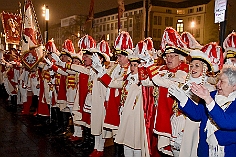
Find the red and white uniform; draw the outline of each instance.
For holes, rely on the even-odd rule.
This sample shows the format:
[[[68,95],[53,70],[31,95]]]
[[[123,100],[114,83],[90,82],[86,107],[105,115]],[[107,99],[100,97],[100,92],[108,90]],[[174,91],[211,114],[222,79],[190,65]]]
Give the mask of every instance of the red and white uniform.
[[[148,73],[150,78],[153,82],[154,84],[158,86],[159,90],[158,107],[157,106],[156,117],[154,127],[154,132],[159,135],[158,136],[158,150],[161,151],[166,154],[174,156],[171,150],[170,142],[170,139],[174,136],[173,132],[177,126],[178,127],[181,128],[180,125],[185,124],[185,119],[181,113],[179,116],[179,112],[174,112],[173,107],[175,99],[168,94],[168,87],[175,82],[178,84],[179,83],[184,83],[186,77],[189,70],[189,65],[185,64],[186,63],[181,63],[180,65],[173,69],[169,69],[166,65],[160,67],[159,70],[153,65],[147,68]],[[175,132],[178,133],[177,129]]]
[[[65,68],[59,67],[59,71],[60,69],[61,73],[57,73],[57,71],[58,69],[53,69],[52,67],[52,69],[55,73],[55,86],[57,94],[56,105],[56,106],[60,108],[61,111],[66,109],[67,105],[67,97],[66,93],[67,93],[66,89],[66,85],[67,73],[65,72],[66,70]],[[63,72],[61,71],[64,71],[64,74],[60,74]]]
[[[15,95],[17,95],[18,91],[18,79],[20,75],[20,73],[21,63],[20,63],[16,61],[12,61],[7,64],[6,71],[4,73],[4,80],[3,80],[5,88],[7,92],[10,96]]]
[[[150,155],[148,147],[148,143],[146,131],[145,121],[144,116],[143,99],[142,88],[139,84],[138,74],[129,74],[124,76],[124,80],[114,80],[110,82],[109,87],[120,88],[122,88],[121,93],[121,100],[120,102],[122,106],[122,110],[120,110],[120,124],[118,129],[117,134],[115,137],[115,142],[119,144],[124,144],[125,146],[125,150],[130,149],[136,153],[134,154],[140,154],[137,156],[149,157]],[[125,155],[128,155],[129,153],[125,151]]]
[[[40,89],[39,96],[38,113],[40,115],[42,115],[49,116],[49,112],[50,113],[48,108],[48,104],[51,104],[53,107],[55,104],[55,88],[53,84],[54,84],[54,80],[51,76],[52,72],[47,64],[43,62],[40,62],[38,66],[40,68],[39,71]]]
[[[108,69],[108,72],[101,77],[100,80],[107,88],[108,86],[107,90],[106,97],[104,105],[106,109],[106,115],[104,121],[104,127],[112,129],[118,129],[120,122],[120,113],[119,115],[120,107],[120,89],[116,88],[109,88],[109,84],[110,84],[112,80],[123,80],[123,77],[130,72],[129,65],[122,67],[118,64],[116,65],[115,65],[110,69]]]

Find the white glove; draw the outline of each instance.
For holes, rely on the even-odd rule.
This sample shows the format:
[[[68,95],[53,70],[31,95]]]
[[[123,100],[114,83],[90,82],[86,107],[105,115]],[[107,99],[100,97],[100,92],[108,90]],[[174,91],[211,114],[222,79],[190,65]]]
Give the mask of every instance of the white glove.
[[[51,68],[53,64],[52,63],[49,59],[45,58],[44,59],[48,65],[49,67],[50,68]]]
[[[147,51],[143,52],[145,53],[139,55],[139,59],[140,57],[142,63],[142,60],[147,63],[144,64],[144,67],[148,67],[153,64],[154,64],[154,60],[153,59]]]
[[[95,53],[91,56],[93,57],[91,58],[94,65],[97,64],[101,63],[100,59],[99,58],[97,53]]]
[[[183,90],[179,88],[176,84],[174,84],[170,85],[170,87],[168,88],[168,92],[173,96],[175,96],[180,102],[180,104],[183,108],[187,102],[188,98]]]
[[[101,73],[105,70],[101,63],[97,63],[97,64],[93,62],[92,65],[93,68],[99,73]]]
[[[146,62],[144,66],[144,67],[148,67],[154,64],[154,62],[153,58],[149,57],[147,61],[146,59]]]
[[[209,136],[206,140],[206,141],[208,144],[208,145],[213,147],[214,148],[218,145],[219,145],[217,140],[215,134],[213,134]]]
[[[52,57],[56,62],[56,64],[64,68],[65,68],[65,64],[67,63],[61,61],[59,57],[54,53],[50,54],[52,55]]]

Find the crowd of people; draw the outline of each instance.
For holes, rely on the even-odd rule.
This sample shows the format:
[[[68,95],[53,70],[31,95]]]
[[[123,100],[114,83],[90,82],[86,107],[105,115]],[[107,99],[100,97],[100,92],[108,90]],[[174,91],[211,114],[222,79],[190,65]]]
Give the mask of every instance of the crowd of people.
[[[84,148],[93,146],[94,148],[89,157],[103,157],[105,139],[113,139],[115,151],[113,156],[120,157],[156,157],[163,156],[186,157],[233,157],[236,153],[236,127],[234,123],[236,119],[236,107],[232,106],[236,103],[236,33],[232,32],[225,40],[222,48],[215,42],[211,42],[205,45],[200,45],[190,33],[185,32],[180,35],[172,27],[167,27],[164,31],[160,48],[156,50],[150,37],[142,40],[134,47],[133,42],[128,32],[120,32],[114,43],[116,61],[111,61],[112,54],[108,43],[103,40],[98,43],[90,36],[86,35],[80,39],[78,44],[81,51],[77,54],[71,41],[67,38],[60,53],[51,39],[45,46],[45,56],[34,68],[28,69],[21,61],[18,52],[13,49],[9,52],[4,52],[1,62],[0,82],[2,87],[8,94],[7,99],[11,102],[10,110],[16,113],[17,105],[22,104],[23,108],[21,112],[22,115],[29,115],[32,106],[36,109],[35,115],[43,117],[50,117],[53,133],[64,135],[68,132],[69,118],[73,118],[73,135],[69,136],[69,141],[82,141],[76,146]]]

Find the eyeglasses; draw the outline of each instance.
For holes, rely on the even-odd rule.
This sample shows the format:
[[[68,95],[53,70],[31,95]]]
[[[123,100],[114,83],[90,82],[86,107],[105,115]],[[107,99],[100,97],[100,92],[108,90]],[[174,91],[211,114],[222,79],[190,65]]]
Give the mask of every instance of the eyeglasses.
[[[167,58],[172,59],[176,57],[177,56],[179,55],[169,54],[168,54],[162,58],[167,59]]]

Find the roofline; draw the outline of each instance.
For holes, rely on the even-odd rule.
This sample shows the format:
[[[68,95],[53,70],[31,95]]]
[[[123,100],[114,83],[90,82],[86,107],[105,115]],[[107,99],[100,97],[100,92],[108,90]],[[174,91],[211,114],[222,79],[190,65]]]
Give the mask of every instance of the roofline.
[[[118,14],[118,7],[104,11],[100,12],[94,14],[94,18],[98,18],[111,15],[114,14]],[[140,2],[137,2],[125,5],[125,12],[131,10],[141,8],[143,7],[143,1],[138,1]]]

